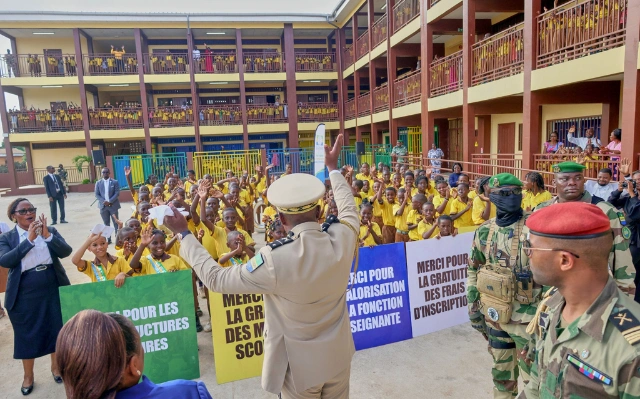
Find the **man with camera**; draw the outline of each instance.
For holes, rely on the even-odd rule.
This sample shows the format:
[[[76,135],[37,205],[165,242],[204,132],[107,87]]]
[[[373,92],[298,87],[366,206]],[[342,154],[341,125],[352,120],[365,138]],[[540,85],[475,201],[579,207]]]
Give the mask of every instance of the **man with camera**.
[[[609,255],[609,267],[613,277],[620,289],[624,292],[633,297],[636,291],[635,278],[636,272],[629,248],[630,231],[623,212],[619,211],[610,203],[601,198],[591,195],[585,188],[585,178],[583,173],[585,166],[574,162],[568,161],[554,165],[553,170],[555,174],[555,184],[557,191],[557,196],[537,206],[534,211],[559,203],[572,202],[586,202],[598,206],[609,219],[614,236],[614,244]],[[623,171],[623,164],[620,169]],[[561,218],[562,214],[557,216]]]
[[[628,171],[630,163],[627,159],[623,159],[620,166],[621,176],[625,175],[624,179],[618,182],[618,188],[612,192],[608,200],[611,204],[624,211],[626,217],[624,218],[625,224],[622,229],[622,235],[629,238],[629,248],[634,266],[640,265],[640,240],[638,236],[640,230],[638,229],[640,221],[640,202],[638,199],[638,186],[640,186],[640,171],[635,171],[629,175]],[[634,299],[636,302],[640,302],[640,295],[636,292]],[[637,276],[634,284],[638,285]]]

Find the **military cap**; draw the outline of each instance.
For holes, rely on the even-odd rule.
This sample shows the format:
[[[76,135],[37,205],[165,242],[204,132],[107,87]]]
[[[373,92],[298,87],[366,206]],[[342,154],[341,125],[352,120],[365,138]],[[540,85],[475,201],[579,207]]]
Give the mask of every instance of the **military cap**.
[[[307,212],[318,206],[318,201],[325,193],[325,186],[317,177],[307,174],[296,173],[282,177],[270,185],[267,194],[268,201],[278,209],[278,211],[284,214],[299,214]]]
[[[522,182],[514,175],[510,173],[502,173],[492,176],[489,180],[489,184],[490,188],[495,188],[508,185],[523,186]]]
[[[559,163],[553,166],[553,173],[579,173],[583,172],[586,167],[578,163],[571,161],[567,161],[565,162]]]
[[[592,204],[581,202],[568,202],[564,203],[560,203],[545,207],[531,214],[526,222],[531,234],[546,237],[562,239],[583,239],[599,237],[607,234],[611,234],[609,219],[600,208]]]

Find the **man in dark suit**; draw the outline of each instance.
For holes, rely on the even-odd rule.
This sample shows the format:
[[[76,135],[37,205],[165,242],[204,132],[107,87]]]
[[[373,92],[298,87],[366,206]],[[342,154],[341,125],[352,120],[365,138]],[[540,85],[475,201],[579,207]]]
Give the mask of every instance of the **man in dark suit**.
[[[57,205],[60,209],[60,223],[68,223],[65,219],[65,200],[67,197],[65,188],[63,183],[59,176],[55,174],[55,170],[53,166],[47,166],[46,170],[49,173],[42,179],[50,202],[51,219],[52,221],[51,225],[57,225]]]
[[[110,170],[107,168],[102,168],[102,179],[96,182],[95,187],[95,194],[103,221],[105,226],[110,226],[111,219],[115,216],[116,219],[120,208],[119,197],[120,187],[118,181],[110,178]],[[117,235],[118,226],[114,219],[114,226]],[[108,242],[111,243],[111,238],[108,236]]]

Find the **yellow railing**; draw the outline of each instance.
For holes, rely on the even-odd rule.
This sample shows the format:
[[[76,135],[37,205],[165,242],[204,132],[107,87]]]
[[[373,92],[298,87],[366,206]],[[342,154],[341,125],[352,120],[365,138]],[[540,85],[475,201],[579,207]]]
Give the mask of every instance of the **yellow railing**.
[[[199,152],[193,153],[193,163],[197,179],[201,178],[206,174],[210,174],[215,182],[226,178],[226,172],[231,171],[237,176],[241,175],[245,170],[252,175],[256,165],[261,165],[261,154],[260,150],[238,150],[236,151],[221,151]]]
[[[407,143],[406,143],[409,153],[422,153],[422,134],[421,127],[408,127],[407,130]]]

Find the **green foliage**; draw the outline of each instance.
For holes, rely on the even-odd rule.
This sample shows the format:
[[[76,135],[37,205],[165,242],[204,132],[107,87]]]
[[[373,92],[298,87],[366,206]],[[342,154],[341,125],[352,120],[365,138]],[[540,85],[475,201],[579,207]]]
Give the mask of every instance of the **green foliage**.
[[[90,179],[83,179],[82,184],[88,184],[90,183]]]
[[[78,172],[82,172],[82,170],[84,163],[90,164],[92,161],[92,157],[85,155],[77,155],[72,159],[72,163],[77,167]]]

